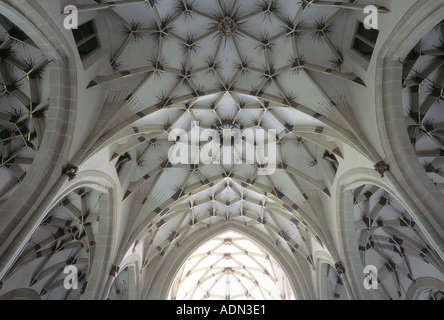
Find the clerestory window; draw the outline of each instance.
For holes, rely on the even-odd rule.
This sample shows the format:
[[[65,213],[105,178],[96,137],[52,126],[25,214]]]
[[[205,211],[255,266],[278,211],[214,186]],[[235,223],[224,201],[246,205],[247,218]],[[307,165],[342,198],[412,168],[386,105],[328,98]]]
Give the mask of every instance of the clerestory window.
[[[100,44],[96,26],[94,20],[92,20],[80,25],[79,25],[78,29],[74,29],[72,30],[79,54],[82,61],[89,57],[93,53],[100,48]]]
[[[352,48],[367,60],[370,61],[376,44],[379,33],[379,31],[375,29],[366,29],[365,25],[361,22],[358,22],[352,43]]]

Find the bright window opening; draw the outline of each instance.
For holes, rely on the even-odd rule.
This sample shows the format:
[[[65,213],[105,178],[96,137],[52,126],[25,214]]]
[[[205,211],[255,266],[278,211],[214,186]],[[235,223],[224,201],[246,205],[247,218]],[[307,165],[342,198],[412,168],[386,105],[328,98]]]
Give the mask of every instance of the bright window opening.
[[[265,249],[244,236],[234,232],[228,232],[214,238],[203,245],[192,254],[179,271],[174,282],[168,298],[170,300],[287,300],[295,299],[290,283],[282,268],[278,263]]]

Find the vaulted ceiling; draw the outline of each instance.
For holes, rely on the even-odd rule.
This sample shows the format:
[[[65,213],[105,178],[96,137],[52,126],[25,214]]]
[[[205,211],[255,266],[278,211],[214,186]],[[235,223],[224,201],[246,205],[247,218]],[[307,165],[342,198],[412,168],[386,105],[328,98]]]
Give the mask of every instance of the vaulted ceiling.
[[[49,100],[48,84],[44,80],[45,69],[49,61],[26,34],[4,16],[0,16],[0,72],[1,76],[0,91],[0,98],[2,102],[0,106],[0,137],[1,141],[0,152],[0,178],[2,182],[0,188],[0,205],[4,203],[16,188],[24,179],[42,142],[45,129],[45,114],[48,108]]]
[[[357,137],[344,113],[348,107],[335,82],[349,83],[355,86],[366,86],[357,76],[342,69],[341,40],[341,25],[346,11],[329,3],[319,3],[295,5],[289,2],[223,1],[206,2],[164,1],[152,5],[125,3],[105,11],[112,32],[117,34],[109,72],[103,72],[89,83],[88,91],[107,85],[113,89],[98,120],[102,123],[91,136],[84,156],[89,157],[106,145],[110,145],[110,162],[128,152],[135,169],[124,169],[120,175],[129,182],[122,200],[132,203],[119,256],[134,247],[142,246],[142,270],[149,266],[155,257],[164,255],[201,229],[206,229],[219,220],[237,220],[252,228],[258,228],[275,243],[283,245],[289,253],[294,252],[313,267],[312,245],[323,247],[322,239],[328,241],[328,235],[323,234],[323,213],[314,208],[332,196],[322,170],[334,172],[329,161],[322,159],[327,152],[335,162],[343,157],[340,145],[344,143],[356,146],[365,154],[366,145],[361,143],[363,137]],[[201,129],[218,129],[226,124],[241,129],[276,129],[278,172],[272,175],[261,175],[257,164],[225,164],[171,165],[167,152],[176,143],[168,141],[168,133],[178,128],[191,132],[191,121],[197,121]],[[245,143],[245,151],[239,155],[245,160],[247,152],[255,152],[256,146]],[[104,7],[99,5],[78,6],[79,12]],[[191,145],[191,156],[203,150]],[[362,10],[362,5],[354,4],[351,9]],[[116,112],[109,116],[109,107]]]
[[[97,128],[84,148],[85,157],[90,157],[105,146],[111,146],[111,162],[128,152],[136,165],[122,201],[130,201],[134,207],[146,203],[149,209],[134,209],[126,231],[127,248],[146,239],[158,249],[144,255],[147,264],[156,255],[168,248],[172,242],[166,239],[171,232],[183,235],[211,225],[216,219],[238,219],[256,227],[259,220],[269,237],[287,242],[293,250],[303,244],[296,223],[290,221],[296,216],[309,226],[309,234],[319,241],[324,237],[320,229],[322,215],[316,214],[310,199],[315,202],[332,197],[321,169],[332,170],[330,163],[323,159],[326,150],[334,160],[343,158],[340,144],[356,145],[364,155],[369,154],[361,137],[351,130],[352,126],[345,115],[348,107],[335,82],[349,83],[356,86],[366,86],[355,74],[341,69],[343,58],[340,52],[341,26],[346,11],[327,2],[295,5],[285,2],[256,2],[218,1],[201,3],[176,1],[163,1],[153,5],[123,2],[109,10],[105,10],[111,30],[117,34],[109,72],[103,72],[89,83],[88,91],[106,85],[115,88],[109,95],[99,120],[102,125]],[[276,162],[279,169],[274,175],[259,175],[257,165],[244,164],[172,165],[168,160],[168,151],[176,142],[168,142],[168,133],[178,128],[191,132],[191,121],[197,121],[201,129],[216,129],[228,124],[244,130],[250,128],[275,129],[278,148]],[[79,12],[104,8],[99,4],[78,6]],[[362,10],[362,5],[348,4],[347,9]],[[310,262],[309,253],[301,247],[301,255]],[[247,145],[243,155],[254,150],[255,146]],[[110,115],[110,107],[116,112]]]
[[[336,231],[339,205],[335,196],[338,170],[346,163],[364,171],[382,159],[359,126],[359,106],[350,103],[349,91],[367,90],[367,85],[344,53],[344,31],[351,13],[362,12],[366,4],[376,4],[380,13],[392,14],[377,1],[354,1],[214,0],[173,0],[151,1],[120,0],[115,2],[79,1],[76,5],[80,18],[93,15],[103,20],[98,31],[102,39],[101,58],[103,69],[79,71],[79,78],[90,77],[79,91],[79,111],[90,116],[94,125],[83,134],[86,141],[74,141],[73,146],[79,146],[69,161],[79,168],[80,182],[66,182],[30,237],[20,256],[1,280],[8,289],[18,282],[33,289],[44,299],[78,299],[88,288],[89,277],[97,274],[92,264],[106,256],[95,245],[107,236],[111,247],[106,268],[113,266],[113,281],[107,281],[108,299],[149,298],[154,276],[164,261],[172,261],[187,247],[189,261],[196,259],[201,265],[184,262],[177,266],[175,284],[169,298],[233,298],[314,298],[310,288],[311,272],[323,274],[321,287],[328,289],[328,299],[347,299],[353,294],[344,287],[346,279],[337,264],[342,254]],[[0,97],[1,164],[0,206],[24,178],[42,141],[45,128],[45,111],[50,102],[48,80],[44,69],[50,61],[24,33],[4,17],[0,17],[2,40],[0,44],[0,73],[4,89]],[[427,273],[444,280],[442,261],[404,206],[387,191],[363,181],[352,192],[354,221],[351,235],[362,265],[375,264],[380,272],[381,291],[375,299],[406,299],[405,287]],[[425,38],[434,40],[425,47],[419,43],[404,62],[403,77],[411,122],[408,131],[420,159],[432,159],[424,165],[440,189],[441,146],[439,104],[442,99],[442,49],[442,25]],[[231,150],[218,162],[172,163],[170,151],[173,146],[188,151],[190,160],[207,153],[212,142],[177,139],[179,129],[191,136],[210,128],[223,136],[230,130],[272,133],[263,147],[256,141],[238,140],[242,150]],[[65,265],[77,265],[82,292],[64,290],[61,276]],[[203,234],[211,234],[204,248],[216,260],[208,262],[203,251],[187,246]],[[109,175],[115,183],[97,191],[92,184],[102,182],[102,175]],[[421,88],[425,80],[432,85],[419,112]],[[276,290],[269,290],[260,282],[258,273],[267,274]],[[224,223],[237,226],[242,232],[218,229]],[[199,283],[182,285],[192,273]],[[265,165],[258,162],[258,153],[269,159]],[[285,263],[273,256],[273,249],[285,258]],[[222,263],[229,252],[232,264]],[[252,164],[246,161],[252,154],[257,156]],[[277,171],[265,171],[273,162]],[[423,57],[435,57],[428,65]],[[105,207],[103,197],[114,204]],[[271,145],[276,145],[276,155],[270,152]],[[104,237],[100,230],[113,230]],[[137,264],[124,264],[136,257]],[[242,269],[247,260],[255,263]]]
[[[403,62],[403,86],[404,104],[407,127],[412,145],[419,159],[425,170],[437,187],[443,192],[444,188],[443,173],[440,171],[443,164],[443,152],[444,148],[443,139],[443,120],[441,106],[444,99],[443,91],[444,77],[444,47],[443,43],[444,25],[442,21],[433,29],[415,46]]]

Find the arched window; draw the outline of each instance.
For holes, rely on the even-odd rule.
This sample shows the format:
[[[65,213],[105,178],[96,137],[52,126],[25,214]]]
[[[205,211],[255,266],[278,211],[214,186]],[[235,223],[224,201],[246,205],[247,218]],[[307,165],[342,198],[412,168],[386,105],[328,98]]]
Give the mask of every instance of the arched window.
[[[169,299],[178,300],[199,300],[203,299],[228,300],[247,300],[251,299],[266,300],[286,300],[295,298],[289,281],[281,266],[264,248],[248,238],[235,232],[226,232],[210,240],[195,251],[186,261],[178,273],[169,294]]]

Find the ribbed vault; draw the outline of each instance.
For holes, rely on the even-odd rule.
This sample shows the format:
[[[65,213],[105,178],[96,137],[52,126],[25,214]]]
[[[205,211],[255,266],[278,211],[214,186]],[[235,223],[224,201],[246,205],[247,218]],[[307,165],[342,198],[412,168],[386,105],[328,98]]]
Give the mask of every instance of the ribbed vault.
[[[10,286],[28,287],[36,291],[42,300],[66,300],[79,299],[84,291],[95,253],[98,233],[98,226],[100,222],[99,203],[102,193],[89,188],[84,187],[71,192],[52,208],[30,239],[23,252],[2,280],[6,289]],[[67,275],[64,271],[67,266],[73,266],[77,268],[78,289],[65,290],[64,281]]]
[[[443,90],[444,78],[444,23],[441,22],[417,44],[403,61],[403,75],[402,73],[404,106],[407,128],[410,140],[418,158],[427,173],[440,191],[444,190],[444,185],[443,174],[441,170],[443,164],[444,150],[443,136],[444,126],[444,120],[442,116],[442,103],[444,100]]]
[[[431,246],[417,224],[397,200],[385,190],[373,185],[364,185],[354,190],[354,205],[356,233],[362,266],[373,265],[379,270],[377,275],[378,289],[371,291],[375,299],[394,300],[400,299],[410,300],[414,298],[406,293],[411,285],[415,284],[418,278],[427,277],[433,278],[437,281],[442,281],[444,272],[444,264],[436,252]]]
[[[341,48],[341,28],[344,18],[350,10],[363,10],[364,4],[321,1],[302,2],[296,5],[286,1],[164,1],[156,2],[134,1],[78,5],[79,14],[94,11],[105,14],[111,33],[115,34],[109,69],[104,70],[87,85],[88,92],[104,87],[109,91],[92,133],[72,162],[79,166],[105,150],[111,163],[115,163],[124,190],[121,202],[129,208],[121,245],[118,250],[116,260],[120,261],[131,252],[140,254],[142,274],[159,257],[165,257],[189,237],[219,221],[239,221],[249,228],[257,228],[276,245],[282,246],[292,255],[297,255],[314,271],[313,250],[327,250],[336,255],[336,248],[324,245],[332,242],[327,230],[322,203],[331,199],[330,186],[340,161],[345,157],[343,150],[350,147],[373,164],[380,159],[353,124],[353,114],[340,85],[365,87],[365,83],[345,66]],[[226,128],[276,130],[271,142],[276,144],[276,172],[270,175],[261,175],[262,166],[256,161],[249,165],[245,161],[249,152],[257,153],[258,145],[242,141],[243,150],[234,155],[243,163],[172,164],[167,153],[174,145],[189,148],[191,158],[206,148],[209,142],[193,145],[178,139],[171,141],[168,136],[177,128],[192,135],[193,123],[199,123],[199,130]]]
[[[411,291],[417,296],[429,285],[421,281],[425,277],[443,280],[444,264],[407,210],[387,191],[370,184],[355,189],[351,202],[348,180],[355,186],[382,178],[373,170],[385,148],[382,140],[377,153],[366,136],[369,127],[380,128],[378,114],[360,129],[363,106],[349,105],[348,93],[372,95],[362,79],[372,79],[344,52],[350,45],[343,41],[349,16],[378,1],[362,0],[344,1],[228,0],[136,0],[100,1],[80,0],[75,3],[82,21],[93,16],[106,30],[97,30],[97,36],[108,34],[97,54],[83,60],[76,58],[79,81],[85,84],[80,90],[79,101],[93,97],[91,105],[81,106],[75,133],[73,146],[64,145],[71,155],[69,162],[78,169],[77,183],[56,172],[60,180],[52,185],[51,197],[61,197],[44,216],[21,253],[0,282],[4,289],[16,289],[17,284],[35,290],[42,299],[104,298],[109,299],[167,299],[202,299],[294,299],[324,298],[337,300],[363,297],[371,292],[361,288],[361,267],[372,264],[378,267],[380,290],[375,294],[375,299],[405,299]],[[0,74],[3,90],[0,94],[1,183],[0,206],[24,178],[41,144],[45,127],[44,114],[50,103],[45,82],[45,66],[50,62],[21,31],[0,15]],[[426,38],[431,42],[418,44],[404,62],[403,81],[409,137],[426,170],[438,188],[442,189],[442,120],[439,112],[442,99],[442,45],[443,27],[441,22]],[[210,150],[215,141],[186,139],[175,134],[180,131],[191,137],[212,130],[229,141],[232,130],[269,133],[265,144],[243,138],[226,154],[223,146],[221,161],[192,161]],[[64,290],[62,271],[73,264],[79,271],[80,291]],[[186,163],[173,164],[170,151],[176,147],[188,151]],[[396,189],[397,176],[389,172],[380,185]],[[440,288],[431,288],[430,296],[439,296]],[[376,4],[379,12],[391,14],[387,8]],[[411,203],[400,189],[403,203]],[[98,183],[103,188],[100,192],[91,187]],[[101,66],[90,67],[98,57]],[[373,108],[373,97],[364,104]],[[63,30],[63,35],[71,38],[71,31]],[[83,123],[85,113],[93,118]],[[77,42],[69,38],[73,50]]]
[[[0,14],[0,139],[1,143],[0,150],[0,206],[9,198],[16,188],[25,178],[33,162],[36,153],[41,145],[46,126],[45,121],[45,114],[49,106],[49,87],[45,79],[47,75],[45,69],[50,62],[45,55],[24,32],[5,17]]]

